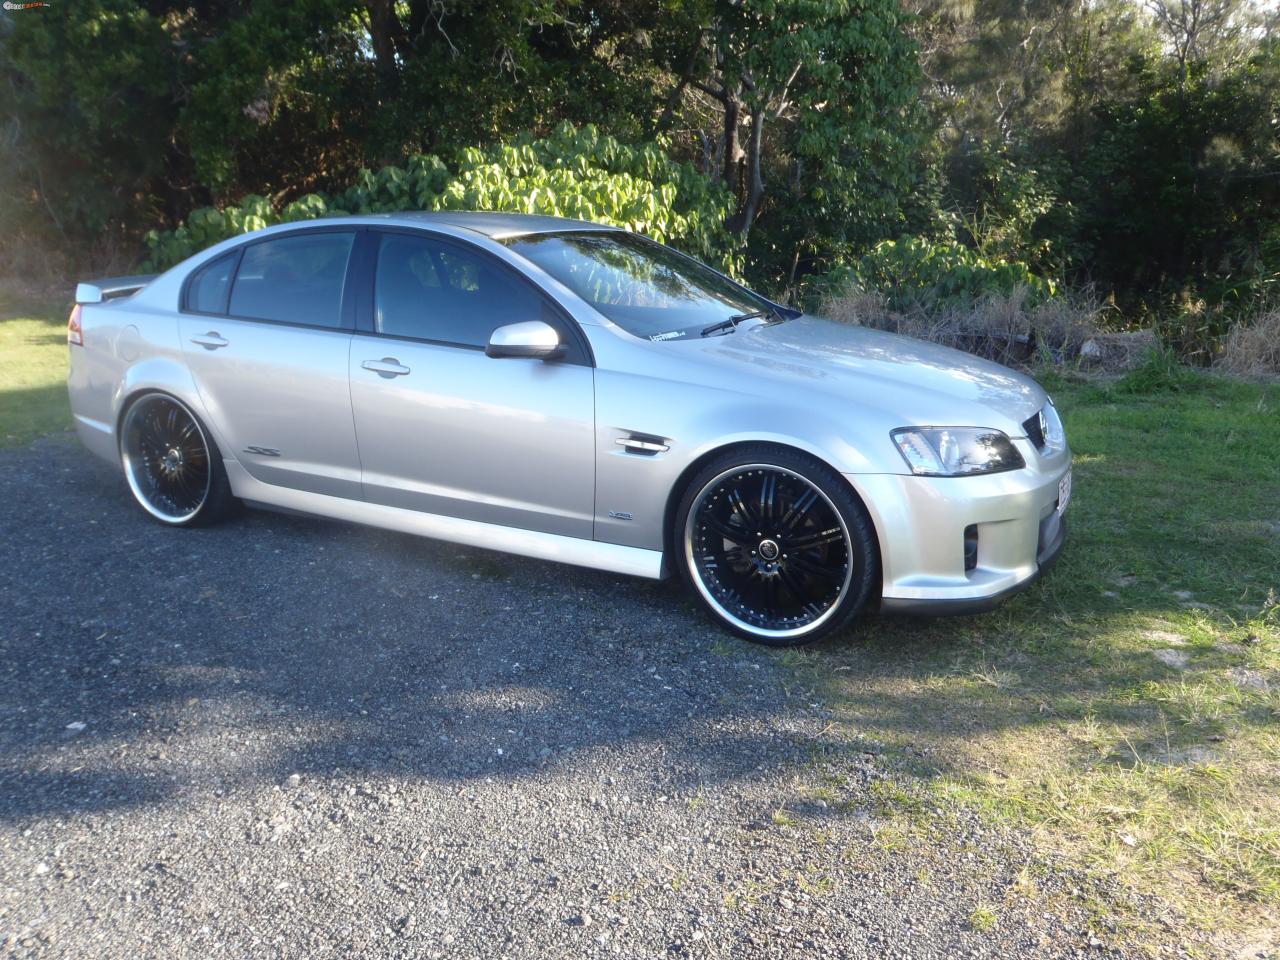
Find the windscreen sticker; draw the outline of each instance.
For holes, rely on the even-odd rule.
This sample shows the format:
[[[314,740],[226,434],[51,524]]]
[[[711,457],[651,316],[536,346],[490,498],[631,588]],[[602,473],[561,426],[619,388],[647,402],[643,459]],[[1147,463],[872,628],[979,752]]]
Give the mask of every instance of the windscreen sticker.
[[[681,331],[669,331],[651,335],[649,339],[652,341],[662,341],[677,338],[683,335]]]

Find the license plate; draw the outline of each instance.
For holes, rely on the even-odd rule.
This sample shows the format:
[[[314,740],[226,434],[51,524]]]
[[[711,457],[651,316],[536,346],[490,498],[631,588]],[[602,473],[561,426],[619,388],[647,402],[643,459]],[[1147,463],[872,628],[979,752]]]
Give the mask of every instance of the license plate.
[[[1059,485],[1059,493],[1057,511],[1059,515],[1063,514],[1067,508],[1071,498],[1072,492],[1072,471],[1068,470],[1060,480]]]

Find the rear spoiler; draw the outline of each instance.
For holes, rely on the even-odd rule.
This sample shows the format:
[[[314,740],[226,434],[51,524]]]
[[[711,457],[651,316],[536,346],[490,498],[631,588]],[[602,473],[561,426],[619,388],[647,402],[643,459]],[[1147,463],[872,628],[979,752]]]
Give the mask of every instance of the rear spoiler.
[[[75,303],[80,304],[91,304],[133,295],[154,279],[156,275],[135,275],[111,278],[107,278],[78,283],[75,292]]]

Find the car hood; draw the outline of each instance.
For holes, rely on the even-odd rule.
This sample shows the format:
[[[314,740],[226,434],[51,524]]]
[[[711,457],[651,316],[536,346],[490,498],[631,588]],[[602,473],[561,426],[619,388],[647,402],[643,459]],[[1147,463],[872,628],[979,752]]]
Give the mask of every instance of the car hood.
[[[1043,407],[1047,395],[1032,379],[1003,366],[966,353],[913,338],[806,315],[783,323],[744,325],[736,333],[702,339],[705,359],[768,383],[787,382],[858,403],[861,408],[878,408],[899,425],[945,424],[997,427],[1013,435],[1022,434],[1021,422]]]

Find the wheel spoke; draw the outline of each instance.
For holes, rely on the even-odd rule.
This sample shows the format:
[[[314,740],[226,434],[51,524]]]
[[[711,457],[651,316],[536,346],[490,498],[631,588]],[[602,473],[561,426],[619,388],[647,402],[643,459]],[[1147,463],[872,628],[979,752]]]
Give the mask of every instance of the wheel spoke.
[[[792,504],[782,519],[781,528],[783,533],[791,531],[800,522],[819,499],[817,491],[812,488],[807,488]]]
[[[801,537],[788,540],[786,544],[788,550],[807,550],[833,543],[842,542],[845,537],[838,527]]]
[[[845,570],[843,566],[838,566],[812,562],[806,559],[798,557],[791,557],[788,561],[791,567],[805,574],[834,582],[844,580]]]
[[[750,535],[744,531],[735,530],[732,526],[714,517],[707,517],[700,521],[702,526],[722,538],[740,546],[747,547],[751,539]]]
[[[762,479],[759,503],[759,516],[762,523],[771,520],[774,514],[775,503],[777,491],[777,476],[772,473],[766,473]]]
[[[748,528],[755,529],[758,527],[758,522],[747,505],[739,489],[735,487],[728,495],[728,499],[733,509],[740,517]]]

